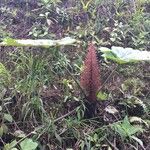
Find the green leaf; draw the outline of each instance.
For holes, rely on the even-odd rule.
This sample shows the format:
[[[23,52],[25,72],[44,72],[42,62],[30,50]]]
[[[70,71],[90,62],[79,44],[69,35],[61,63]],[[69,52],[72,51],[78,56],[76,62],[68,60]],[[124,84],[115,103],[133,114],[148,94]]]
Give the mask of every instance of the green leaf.
[[[0,65],[0,75],[2,76],[3,75],[7,75],[8,73],[7,69],[5,67],[1,62]]]
[[[10,150],[11,148],[10,144],[8,143],[9,144],[5,144],[3,150]]]
[[[123,123],[117,123],[113,125],[115,126],[113,126],[116,132],[118,132],[120,136],[124,139],[127,138],[132,138],[130,137],[134,135],[134,134],[142,132],[143,130],[141,126],[135,126],[131,125],[127,116],[126,116],[122,122]]]
[[[121,124],[117,123],[119,124],[115,124],[114,127],[115,131],[123,138],[121,139],[125,139],[127,137],[126,133],[121,126]]]
[[[8,126],[7,128],[6,124],[2,124],[1,126],[3,127],[3,132],[5,135],[8,131]]]
[[[5,38],[4,41],[5,42],[9,45],[15,46],[20,44],[18,43],[17,42],[15,39],[9,38]]]
[[[102,56],[106,59],[110,59],[116,62],[121,64],[124,63],[136,62],[141,61],[150,61],[150,53],[149,51],[145,51],[135,50],[131,48],[127,48],[119,47],[112,46],[112,47],[113,48],[109,49],[105,47],[100,47],[100,51],[104,53],[103,54]]]
[[[5,134],[8,132],[8,127],[4,124],[3,123],[0,127],[0,137],[4,136],[2,135]]]
[[[132,126],[129,121],[128,117],[126,116],[124,120],[123,119],[122,127],[125,131],[128,136],[131,137],[129,136],[133,135],[138,132],[142,132],[144,130],[139,126]]]
[[[59,40],[55,40],[43,39],[31,40],[33,39],[15,39],[7,38],[3,40],[4,41],[0,43],[0,46],[39,46],[48,47],[60,45],[71,45],[75,43],[76,41],[77,43],[77,40],[70,37],[66,37]]]
[[[0,74],[4,73],[5,71],[6,73],[6,69],[5,67],[1,62],[0,64]]]
[[[15,140],[14,140],[9,144],[11,148],[13,148],[17,145],[17,141]]]
[[[4,117],[4,119],[10,122],[14,121],[13,120],[12,116],[10,114],[6,114],[5,112]]]
[[[107,100],[108,96],[108,94],[104,92],[100,92],[102,91],[98,92],[97,97],[98,100],[103,100],[101,101]]]
[[[28,138],[24,140],[20,143],[21,150],[36,150],[36,149],[38,145],[38,143],[37,142],[33,142],[33,140]]]
[[[6,82],[10,81],[10,77],[11,77],[9,72],[1,62],[0,64],[0,82],[4,83],[6,80]]]
[[[17,142],[18,141],[14,140],[12,142],[4,145],[4,149],[2,150],[10,150],[14,149],[14,148],[17,144]],[[16,150],[17,149],[15,149],[15,150]]]

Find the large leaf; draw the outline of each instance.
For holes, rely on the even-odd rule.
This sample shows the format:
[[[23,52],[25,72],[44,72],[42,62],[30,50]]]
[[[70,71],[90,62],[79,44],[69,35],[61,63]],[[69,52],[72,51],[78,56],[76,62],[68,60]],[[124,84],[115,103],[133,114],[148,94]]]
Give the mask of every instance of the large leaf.
[[[59,40],[42,39],[33,40],[31,39],[16,39],[6,38],[3,40],[4,41],[0,43],[0,46],[39,46],[48,47],[60,45],[70,45],[76,42],[77,40],[70,37],[65,37],[67,38],[63,38]]]
[[[126,116],[122,122],[121,124],[120,122],[113,125],[113,127],[118,134],[124,139],[126,138],[130,138],[137,133],[139,133],[143,131],[142,127],[140,126],[131,125],[127,116]]]
[[[8,122],[12,122],[13,120],[12,116],[10,114],[6,114],[5,112],[4,117],[4,119],[8,121]]]
[[[101,55],[106,59],[110,59],[118,63],[127,63],[131,62],[146,61],[150,61],[150,53],[149,51],[145,51],[135,50],[131,48],[127,48],[119,47],[112,46],[112,48],[110,49],[105,47],[101,47],[100,50],[103,54]]]
[[[37,142],[33,142],[33,140],[28,138],[27,138],[20,143],[21,149],[22,150],[36,150],[36,149],[38,145],[38,143]]]

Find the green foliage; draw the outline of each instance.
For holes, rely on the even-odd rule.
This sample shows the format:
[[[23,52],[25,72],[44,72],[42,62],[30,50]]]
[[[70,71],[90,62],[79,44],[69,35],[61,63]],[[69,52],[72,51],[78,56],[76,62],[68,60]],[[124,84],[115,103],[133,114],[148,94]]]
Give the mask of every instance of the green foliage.
[[[16,146],[17,142],[18,141],[14,140],[10,143],[8,143],[4,145],[4,150],[9,150],[13,149],[16,150],[18,148],[13,148]]]
[[[105,47],[101,47],[100,49],[101,53],[102,51],[103,53],[102,57],[103,56],[105,60],[108,59],[110,59],[120,64],[127,63],[129,63],[141,61],[150,61],[150,52],[148,51],[132,50],[134,49],[130,48],[116,47],[112,46],[112,47],[113,48],[109,49]]]
[[[4,119],[8,121],[8,122],[12,122],[13,120],[12,116],[10,114],[6,114],[5,112],[4,117]]]
[[[9,45],[16,46],[20,46],[22,45],[18,43],[15,39],[10,38],[6,38],[2,41],[4,42],[8,44]]]
[[[44,55],[42,56],[33,56],[33,54],[31,53],[20,51],[20,52],[19,56],[14,54],[13,53],[12,57],[14,61],[15,67],[15,71],[14,69],[13,73],[16,77],[18,80],[14,83],[16,83],[16,90],[17,90],[23,94],[23,95],[27,95],[29,97],[33,94],[38,94],[41,86],[46,84],[46,83],[51,81],[51,73],[49,69],[48,68],[50,67],[48,63],[48,59],[43,59]],[[50,72],[47,72],[48,71]]]
[[[20,52],[19,50],[19,55],[14,54],[10,54],[14,64],[14,68],[12,72],[13,77],[17,78],[16,79],[13,83],[14,89],[12,93],[17,93],[22,97],[21,101],[18,101],[17,103],[22,106],[18,106],[22,108],[21,113],[23,118],[25,119],[29,116],[32,117],[36,114],[38,114],[42,117],[45,113],[45,111],[43,107],[43,103],[40,97],[40,94],[43,87],[51,82],[52,76],[51,67],[48,62],[51,57],[52,56],[48,56],[47,58],[44,57],[48,54],[44,53],[41,55],[39,55],[33,56],[33,53],[25,52],[21,50]]]
[[[122,122],[123,123],[116,123],[112,126],[116,132],[120,135],[123,140],[133,140],[137,142],[143,149],[145,149],[143,144],[142,140],[137,137],[136,135],[143,132],[144,130],[142,126],[140,125],[131,125],[131,123],[129,121],[128,117],[126,116]]]
[[[49,40],[47,39],[43,40],[45,39],[37,40],[30,40],[32,39],[21,40],[9,38],[5,38],[2,43],[0,43],[1,46],[37,46],[35,47],[39,46],[46,47],[46,48],[54,46],[67,45],[71,45],[76,42],[76,40],[69,37],[64,38],[59,40]]]
[[[53,70],[56,74],[63,75],[65,74],[67,68],[68,69],[72,69],[72,67],[70,63],[70,61],[67,57],[67,55],[62,53],[58,51],[57,51],[54,57],[53,66]]]
[[[5,124],[1,124],[0,129],[0,137],[1,137],[6,134],[8,133],[8,128]]]
[[[10,82],[11,78],[11,77],[10,73],[2,63],[0,63],[0,87],[2,84],[6,85]]]
[[[62,149],[93,150],[105,149],[109,150],[116,149],[146,149],[149,145],[149,132],[150,122],[149,117],[150,107],[149,98],[150,100],[149,89],[150,85],[149,80],[149,60],[145,62],[126,64],[128,62],[133,62],[137,61],[137,56],[140,61],[149,56],[150,21],[149,18],[149,1],[143,0],[131,1],[135,3],[123,0],[117,0],[113,1],[107,0],[78,0],[70,0],[66,1],[54,0],[41,0],[33,5],[29,2],[22,7],[22,2],[19,4],[13,3],[0,6],[1,19],[0,28],[1,39],[0,44],[7,42],[10,47],[2,46],[0,52],[0,87],[0,149],[11,150]],[[102,84],[101,91],[97,93],[96,113],[95,118],[85,119],[85,113],[86,109],[82,92],[78,83],[87,46],[89,41],[93,41],[97,47],[110,47],[115,46],[114,49],[108,49],[104,52],[105,57],[119,63],[120,65],[112,62],[106,63],[101,56],[101,51],[98,51],[98,60],[101,66],[101,78]],[[18,39],[18,41],[27,44],[24,48],[13,39]],[[32,47],[46,43],[46,48]],[[131,47],[129,56],[126,50],[127,47]],[[62,38],[64,37],[70,37],[77,40],[75,43],[71,38]],[[49,40],[51,48],[47,46]],[[120,51],[116,50],[118,46]],[[28,40],[32,38],[36,40]],[[13,46],[21,46],[18,48]],[[139,116],[139,112],[142,112]]]
[[[4,146],[4,150],[17,150],[21,149],[22,150],[36,150],[38,145],[38,143],[37,142],[33,142],[33,140],[29,138],[25,138],[24,140],[17,142],[19,141],[14,140],[10,143],[5,144]],[[19,149],[17,147],[17,146],[19,143],[20,147]]]
[[[36,149],[38,145],[38,143],[32,141],[34,140],[30,139],[27,138],[20,143],[21,150],[36,150]]]
[[[122,123],[117,123],[113,125],[114,130],[120,135],[122,139],[132,138],[132,136],[138,133],[139,133],[143,132],[143,128],[140,126],[135,126],[131,125],[129,121],[127,116],[126,116],[123,121]]]
[[[102,91],[98,92],[97,96],[98,100],[102,100],[103,101],[108,99],[108,94],[104,92],[100,92]]]
[[[86,3],[82,0],[80,0],[82,5],[83,10],[86,11],[88,10],[90,3],[92,3],[92,0],[88,0]]]

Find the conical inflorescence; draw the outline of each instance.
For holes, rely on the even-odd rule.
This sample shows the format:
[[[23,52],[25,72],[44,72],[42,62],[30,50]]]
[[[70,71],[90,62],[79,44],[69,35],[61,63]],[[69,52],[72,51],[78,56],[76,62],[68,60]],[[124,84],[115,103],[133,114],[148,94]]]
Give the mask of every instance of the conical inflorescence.
[[[95,44],[90,43],[89,47],[88,45],[88,50],[84,63],[83,67],[83,71],[81,72],[80,81],[81,86],[85,91],[87,98],[88,101],[91,102],[95,102],[97,98],[96,97],[98,90],[99,89],[101,84],[100,81],[100,77],[99,66],[98,61],[96,55],[96,49],[94,45]]]

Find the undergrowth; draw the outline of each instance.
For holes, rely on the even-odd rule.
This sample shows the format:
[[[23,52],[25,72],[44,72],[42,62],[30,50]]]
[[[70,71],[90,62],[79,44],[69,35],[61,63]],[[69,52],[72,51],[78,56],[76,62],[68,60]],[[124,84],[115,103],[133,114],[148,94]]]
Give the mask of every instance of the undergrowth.
[[[9,150],[68,150],[97,150],[101,149],[114,150],[124,150],[129,149],[142,150],[146,150],[150,149],[150,134],[149,130],[150,122],[150,80],[150,71],[149,62],[145,62],[134,64],[127,64],[121,65],[103,60],[101,56],[101,52],[97,51],[97,55],[98,63],[100,63],[101,69],[99,78],[101,78],[101,85],[100,90],[97,94],[96,112],[92,118],[85,117],[86,108],[85,101],[86,97],[83,89],[79,82],[81,73],[83,70],[83,61],[86,54],[87,46],[89,41],[94,41],[97,50],[99,46],[105,46],[109,47],[114,46],[131,47],[136,49],[149,51],[150,26],[149,13],[149,1],[137,1],[132,4],[121,0],[114,3],[110,1],[66,1],[68,2],[60,1],[42,0],[42,1],[30,3],[23,2],[2,4],[0,7],[0,33],[2,37],[27,38],[34,38],[32,39],[42,38],[57,39],[66,36],[72,36],[79,40],[79,43],[71,46],[58,46],[50,48],[17,47],[1,47],[0,50],[0,143],[0,149]],[[24,3],[26,7],[22,7]]]

